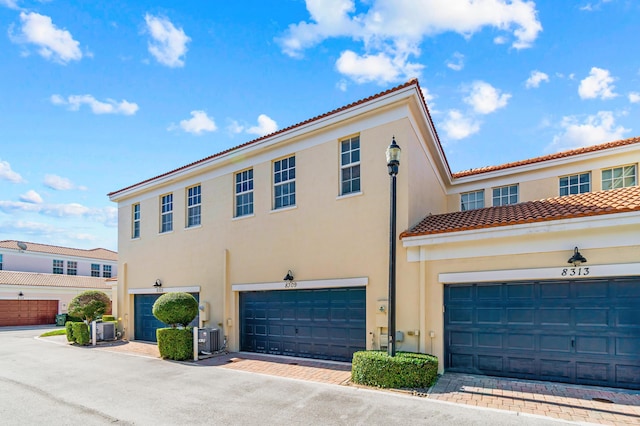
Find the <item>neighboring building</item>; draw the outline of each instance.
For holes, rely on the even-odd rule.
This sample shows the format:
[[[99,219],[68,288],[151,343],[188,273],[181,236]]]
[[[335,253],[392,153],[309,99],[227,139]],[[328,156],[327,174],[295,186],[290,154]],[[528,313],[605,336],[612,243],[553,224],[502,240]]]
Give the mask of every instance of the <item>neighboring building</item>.
[[[114,284],[113,278],[117,272],[117,253],[104,249],[85,250],[10,240],[0,241],[0,326],[21,325],[54,324],[57,313],[67,313],[67,307],[72,298],[84,290],[101,290],[111,297]]]
[[[389,180],[384,154],[393,136],[403,150],[397,182],[397,224],[400,241],[397,254],[397,350],[434,353],[440,360],[440,369],[640,389],[640,236],[639,137],[509,164],[452,174],[416,79],[405,84],[110,194],[119,208],[119,264],[118,309],[128,338],[153,341],[158,323],[151,314],[152,303],[162,292],[185,291],[194,294],[202,305],[200,324],[223,329],[229,349],[348,361],[355,350],[383,348],[387,345],[389,249]],[[588,261],[576,266],[566,263],[576,248]]]

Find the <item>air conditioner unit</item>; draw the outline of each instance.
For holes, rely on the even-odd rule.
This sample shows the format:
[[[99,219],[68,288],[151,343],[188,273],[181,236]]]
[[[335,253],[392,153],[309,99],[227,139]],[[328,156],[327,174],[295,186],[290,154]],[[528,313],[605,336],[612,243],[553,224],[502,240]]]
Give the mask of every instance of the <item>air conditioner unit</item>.
[[[216,328],[204,328],[198,330],[198,349],[199,353],[211,354],[216,352],[221,349],[220,344],[220,330]]]
[[[98,341],[111,340],[116,340],[116,330],[115,323],[111,322],[97,322],[96,325],[96,336]]]

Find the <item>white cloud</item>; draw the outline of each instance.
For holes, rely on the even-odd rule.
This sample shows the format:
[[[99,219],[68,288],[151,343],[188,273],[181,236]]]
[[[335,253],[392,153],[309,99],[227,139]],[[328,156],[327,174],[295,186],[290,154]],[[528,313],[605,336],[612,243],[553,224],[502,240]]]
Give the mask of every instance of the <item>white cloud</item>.
[[[639,103],[640,101],[640,92],[630,92],[628,95],[629,102],[632,103]]]
[[[137,112],[139,108],[137,104],[123,100],[119,102],[112,99],[108,99],[105,101],[99,101],[91,95],[72,95],[65,99],[61,96],[57,94],[53,94],[50,99],[53,105],[68,105],[70,111],[78,111],[82,105],[88,105],[94,114],[112,114],[133,115]]]
[[[342,79],[336,83],[336,88],[341,91],[344,92],[346,92],[348,85],[347,81],[344,79]]]
[[[29,190],[27,193],[23,194],[20,196],[20,200],[24,202],[36,204],[40,204],[44,202],[42,198],[37,192],[33,190]]]
[[[25,181],[20,174],[12,170],[10,163],[0,160],[0,180],[5,180],[9,181],[13,183],[24,183]]]
[[[342,52],[336,63],[336,67],[340,73],[349,77],[354,81],[358,83],[366,83],[370,82],[387,83],[410,78],[418,76],[423,67],[421,64],[409,63],[406,61],[406,57],[391,57],[387,53],[381,52],[375,55],[358,55],[352,51],[348,50]]]
[[[208,116],[205,111],[195,110],[191,112],[192,118],[187,120],[180,120],[180,127],[186,132],[198,135],[202,134],[204,132],[212,132],[217,130],[217,127],[213,119]]]
[[[29,202],[19,201],[0,201],[0,211],[10,214],[15,212],[22,213],[36,213],[47,217],[64,218],[82,218],[103,224],[110,227],[117,227],[117,209],[114,207],[92,208],[77,203],[59,204],[37,204]]]
[[[475,112],[482,114],[489,114],[507,105],[507,103],[511,96],[510,94],[501,94],[501,92],[488,83],[481,81],[475,81],[470,87],[468,96],[464,98],[464,102],[471,106]]]
[[[531,72],[530,77],[526,80],[525,85],[526,88],[538,88],[541,82],[549,82],[549,77],[546,73],[536,70],[535,70]]]
[[[433,102],[435,98],[435,96],[430,93],[428,89],[429,88],[423,87],[421,85],[421,91],[424,98],[431,110],[431,107],[435,106],[435,103]]]
[[[480,129],[480,123],[473,116],[466,116],[457,110],[450,110],[447,115],[442,127],[445,131],[447,138],[457,140],[463,139],[479,131]]]
[[[153,39],[149,41],[148,46],[149,51],[156,59],[160,63],[169,67],[184,67],[184,57],[187,51],[187,43],[191,40],[185,33],[182,28],[176,28],[171,21],[165,18],[155,16],[148,14],[145,17],[147,29]]]
[[[257,126],[253,126],[246,129],[246,132],[250,134],[255,134],[259,136],[262,136],[276,132],[278,130],[278,126],[276,122],[265,114],[260,114],[258,117],[258,122]]]
[[[615,87],[612,83],[617,79],[611,77],[609,71],[601,68],[593,67],[590,72],[590,75],[581,81],[578,90],[579,96],[583,99],[590,99],[599,98],[603,100],[613,98],[618,95],[614,92]]]
[[[43,184],[47,187],[56,190],[64,191],[67,190],[86,190],[87,188],[83,186],[79,186],[75,184],[67,178],[62,177],[57,175],[47,174],[44,179]]]
[[[234,120],[229,120],[229,124],[227,127],[227,131],[232,134],[238,134],[243,132],[244,130],[244,126],[240,125],[238,121]]]
[[[464,67],[464,55],[458,52],[455,52],[450,60],[446,63],[447,67],[455,71],[459,71],[463,69]]]
[[[16,0],[0,0],[0,5],[4,6],[11,9],[19,9],[19,7]]]
[[[31,12],[29,13],[21,12],[20,17],[22,24],[20,36],[14,36],[10,29],[10,34],[12,41],[20,43],[30,43],[39,47],[38,53],[45,58],[62,64],[66,64],[70,61],[81,59],[83,55],[79,47],[79,42],[74,40],[70,32],[66,30],[57,28],[52,22],[50,17]]]
[[[609,111],[601,111],[594,115],[587,116],[582,122],[578,116],[570,116],[564,117],[560,125],[563,129],[561,133],[555,136],[552,143],[546,149],[550,151],[557,151],[587,146],[622,139],[629,130],[620,125],[616,125],[613,113]]]

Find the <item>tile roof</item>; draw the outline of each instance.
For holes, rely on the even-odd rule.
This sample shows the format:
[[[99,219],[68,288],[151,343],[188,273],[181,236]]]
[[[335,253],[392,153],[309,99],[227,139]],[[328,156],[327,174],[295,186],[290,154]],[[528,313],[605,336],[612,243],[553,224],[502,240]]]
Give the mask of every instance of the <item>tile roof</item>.
[[[108,284],[104,278],[81,276],[74,276],[58,274],[52,274],[25,272],[5,271],[0,269],[0,285],[18,285],[23,286],[46,287],[77,288],[111,290],[112,284]]]
[[[566,196],[497,207],[489,207],[480,209],[427,216],[413,228],[400,234],[400,238],[436,234],[456,232],[479,229],[576,218],[636,211],[640,211],[640,186]]]
[[[24,242],[27,247],[26,252],[35,252],[52,254],[66,256],[83,257],[111,261],[118,261],[118,256],[116,252],[102,248],[88,249],[90,250],[63,247],[29,242]],[[15,240],[2,240],[0,243],[0,248],[20,250],[18,246],[19,241]]]
[[[538,163],[556,159],[564,158],[613,148],[640,143],[640,136],[631,138],[595,145],[575,149],[552,154],[515,162],[508,163],[500,165],[477,168],[464,171],[458,172],[452,174],[453,179],[458,178],[501,170],[526,165]]]

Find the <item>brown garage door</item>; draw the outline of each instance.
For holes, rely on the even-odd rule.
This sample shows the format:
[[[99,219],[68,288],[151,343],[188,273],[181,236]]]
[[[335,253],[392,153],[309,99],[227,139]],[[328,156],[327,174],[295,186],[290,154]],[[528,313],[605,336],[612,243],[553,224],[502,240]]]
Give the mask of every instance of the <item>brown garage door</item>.
[[[55,318],[58,311],[58,300],[0,300],[0,326],[42,325],[49,324],[55,324]]]

